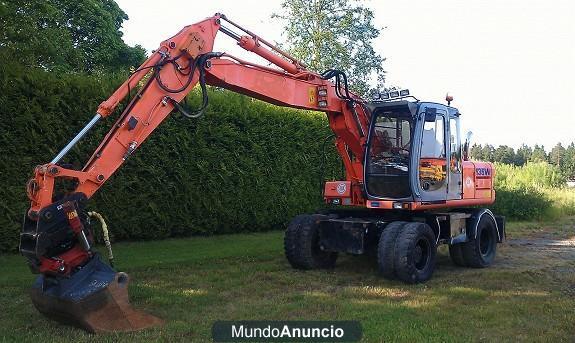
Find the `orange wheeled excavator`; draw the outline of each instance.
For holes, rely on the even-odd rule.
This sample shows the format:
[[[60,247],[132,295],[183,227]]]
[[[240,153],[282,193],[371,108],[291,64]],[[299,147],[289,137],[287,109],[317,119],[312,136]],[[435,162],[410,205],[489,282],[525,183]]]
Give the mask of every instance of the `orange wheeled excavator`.
[[[127,290],[128,276],[105,263],[94,249],[94,241],[86,205],[88,200],[137,149],[172,111],[178,111],[186,117],[198,118],[208,104],[207,85],[229,89],[276,105],[325,112],[335,137],[335,147],[341,156],[346,174],[346,180],[325,182],[324,197],[328,209],[318,213],[297,216],[288,226],[285,235],[285,254],[292,267],[300,269],[327,268],[334,266],[338,253],[376,255],[381,275],[411,283],[422,282],[430,278],[434,269],[437,245],[448,244],[453,263],[463,266],[485,267],[491,264],[495,256],[497,243],[505,238],[504,219],[481,207],[494,203],[493,164],[467,160],[468,141],[462,146],[459,110],[448,105],[417,100],[406,90],[379,91],[369,102],[349,91],[346,74],[338,70],[329,70],[321,74],[307,70],[305,65],[262,38],[235,23],[221,13],[197,23],[187,26],[166,41],[106,100],[100,104],[94,117],[51,162],[36,167],[27,187],[31,205],[25,216],[20,238],[20,249],[33,272],[40,274],[32,288],[31,297],[36,308],[45,315],[93,332],[136,330],[161,323],[160,319],[133,309],[129,306]],[[128,104],[83,168],[77,171],[62,164],[62,158],[99,120],[109,116],[136,85],[143,82],[142,86]],[[237,41],[238,45],[270,62],[268,66],[258,65],[224,53],[212,51],[215,38],[219,31]],[[197,112],[189,113],[179,104],[198,83],[202,92],[202,106]],[[63,180],[75,181],[75,188],[61,196],[58,188]]]

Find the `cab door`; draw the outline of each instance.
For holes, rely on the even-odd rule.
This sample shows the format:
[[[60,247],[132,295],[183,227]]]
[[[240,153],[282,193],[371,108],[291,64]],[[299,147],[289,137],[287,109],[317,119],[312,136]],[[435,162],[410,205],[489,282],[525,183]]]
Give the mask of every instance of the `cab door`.
[[[447,196],[447,200],[462,199],[462,193],[463,189],[462,180],[462,156],[460,130],[459,116],[455,115],[450,115],[449,118],[448,132],[449,142],[449,150],[448,154],[449,158],[449,167]]]
[[[448,113],[445,106],[437,104],[422,104],[419,119],[420,144],[417,179],[418,181],[418,191],[421,201],[439,202],[443,202],[447,199],[449,180],[449,147],[447,143],[446,137],[448,137]]]

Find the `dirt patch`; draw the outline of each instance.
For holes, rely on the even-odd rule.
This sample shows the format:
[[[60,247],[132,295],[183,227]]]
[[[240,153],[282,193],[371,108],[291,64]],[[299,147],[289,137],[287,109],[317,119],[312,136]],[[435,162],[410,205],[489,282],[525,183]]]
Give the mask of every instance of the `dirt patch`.
[[[568,239],[549,239],[545,238],[537,239],[512,239],[507,241],[506,245],[526,251],[527,250],[534,250],[534,252],[543,255],[553,255],[561,259],[575,259],[575,237]]]
[[[553,239],[543,238],[539,239],[531,238],[525,239],[519,238],[517,239],[511,239],[500,245],[498,258],[496,260],[496,265],[503,267],[533,269],[569,264],[575,268],[575,238],[567,239]]]
[[[566,217],[554,223],[510,223],[507,229],[507,240],[499,246],[498,257],[495,264],[502,267],[529,269],[554,268],[565,268],[572,269],[575,265],[575,217]]]
[[[498,255],[494,264],[494,268],[512,269],[527,277],[536,279],[545,278],[554,288],[571,297],[575,297],[575,231],[567,230],[563,227],[557,227],[557,231],[553,232],[553,225],[538,233],[532,232],[528,234],[519,234],[517,238],[509,239],[499,246]]]

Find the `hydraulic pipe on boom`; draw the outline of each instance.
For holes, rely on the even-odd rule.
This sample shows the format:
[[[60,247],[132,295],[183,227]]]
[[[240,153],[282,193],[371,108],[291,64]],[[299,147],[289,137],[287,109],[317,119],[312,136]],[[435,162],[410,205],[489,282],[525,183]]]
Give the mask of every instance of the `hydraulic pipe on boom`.
[[[240,36],[223,26],[220,26],[220,31],[226,34],[237,41],[244,49],[251,51],[259,55],[259,53],[248,48],[252,43],[249,42],[251,37],[252,41],[259,46],[261,42],[274,52],[280,55],[292,63],[296,68],[295,72],[290,72],[293,74],[300,70],[305,70],[306,66],[301,62],[271,43],[262,38],[232,21],[222,14],[220,14],[221,18],[237,28],[248,34],[250,36]],[[276,59],[277,55],[271,54],[269,50],[262,48],[257,50],[263,54],[262,57],[279,66],[289,72],[294,67],[284,64],[285,60],[280,60]],[[242,43],[242,38],[247,43]],[[278,62],[281,64],[276,64],[273,60]]]
[[[79,141],[102,117],[100,114],[96,114],[84,128],[65,146],[53,159],[50,163],[53,164],[57,164]]]

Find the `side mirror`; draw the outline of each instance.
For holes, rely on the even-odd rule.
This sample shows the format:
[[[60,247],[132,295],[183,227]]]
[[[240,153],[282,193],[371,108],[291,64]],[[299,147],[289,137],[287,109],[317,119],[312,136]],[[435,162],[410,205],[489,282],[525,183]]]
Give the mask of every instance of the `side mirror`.
[[[469,158],[470,143],[473,133],[470,131],[468,131],[466,135],[465,141],[462,150],[463,148],[463,160],[467,161]]]

